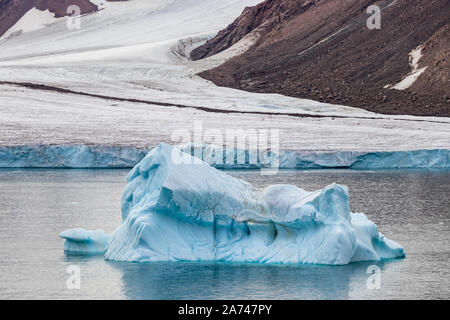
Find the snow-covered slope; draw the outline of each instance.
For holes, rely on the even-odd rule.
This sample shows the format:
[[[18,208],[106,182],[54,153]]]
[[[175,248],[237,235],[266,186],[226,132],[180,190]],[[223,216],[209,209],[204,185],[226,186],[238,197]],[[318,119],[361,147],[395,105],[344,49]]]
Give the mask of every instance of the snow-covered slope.
[[[194,63],[187,58],[189,51],[202,43],[235,19],[245,7],[256,4],[260,0],[164,0],[154,1],[133,0],[107,3],[97,12],[81,16],[81,30],[68,30],[65,18],[41,29],[21,34],[13,38],[0,40],[0,146],[85,145],[106,147],[115,146],[148,149],[161,141],[171,142],[171,134],[178,129],[192,130],[194,120],[203,121],[204,127],[222,130],[237,128],[280,128],[281,149],[296,151],[387,151],[449,148],[450,119],[379,115],[359,109],[276,95],[249,93],[227,88],[221,88],[195,75],[200,71],[214,67],[247,48],[255,40],[248,37],[221,54]],[[155,105],[151,102],[175,104],[197,108],[185,108]],[[38,87],[29,84],[45,84],[53,89]],[[246,113],[226,114],[227,110]],[[72,93],[62,91],[57,88],[70,89]]]

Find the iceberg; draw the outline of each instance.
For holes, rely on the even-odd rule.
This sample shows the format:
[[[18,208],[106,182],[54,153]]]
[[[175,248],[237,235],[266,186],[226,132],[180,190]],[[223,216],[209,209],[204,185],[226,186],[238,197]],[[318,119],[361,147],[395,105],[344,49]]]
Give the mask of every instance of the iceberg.
[[[78,228],[74,229],[70,229],[63,232],[60,235],[61,238],[65,239],[64,249],[66,253],[72,254],[83,255],[96,255],[103,254],[108,244],[110,236],[106,234],[103,230],[89,231],[82,228]]]
[[[160,144],[132,169],[127,178],[127,185],[122,198],[122,223],[110,238],[104,234],[78,229],[68,230],[60,235],[66,239],[65,251],[84,253],[103,252],[107,260],[138,262],[165,261],[217,261],[230,262],[344,265],[353,262],[405,257],[404,249],[398,244],[382,235],[377,228],[364,214],[350,212],[348,187],[333,184],[321,190],[309,192],[292,185],[272,185],[260,191],[247,182],[228,175],[212,167],[205,162],[167,144]]]

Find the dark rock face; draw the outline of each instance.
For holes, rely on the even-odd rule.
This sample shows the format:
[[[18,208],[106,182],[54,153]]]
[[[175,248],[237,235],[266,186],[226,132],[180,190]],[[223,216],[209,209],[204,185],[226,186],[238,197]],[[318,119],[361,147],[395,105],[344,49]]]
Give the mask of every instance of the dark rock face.
[[[287,20],[299,13],[303,12],[315,2],[314,0],[268,0],[254,7],[249,7],[245,8],[242,14],[229,26],[225,29],[219,32],[217,36],[209,41],[204,45],[192,51],[191,56],[193,60],[201,59],[218,53],[230,47],[256,28],[261,27],[267,31]]]
[[[0,0],[0,36],[13,26],[30,10],[34,7],[40,10],[48,10],[54,13],[56,17],[62,17],[67,15],[67,8],[71,5],[79,5],[82,14],[93,12],[98,10],[97,6],[92,3],[88,0]]]
[[[450,116],[449,50],[450,46],[449,29],[450,2],[446,0],[386,0],[382,1],[368,0],[268,0],[259,5],[245,10],[239,18],[214,38],[192,52],[192,58],[198,59],[215,54],[231,46],[254,29],[262,30],[260,40],[245,53],[216,68],[202,73],[201,76],[220,85],[256,92],[274,93],[357,107],[381,113],[444,116]],[[398,83],[410,72],[409,53],[420,45],[424,45],[423,56],[419,62],[419,67],[429,67],[410,88],[402,91],[384,88],[388,84],[392,85]],[[374,3],[382,8],[381,30],[369,30],[366,26],[368,15],[365,10]]]

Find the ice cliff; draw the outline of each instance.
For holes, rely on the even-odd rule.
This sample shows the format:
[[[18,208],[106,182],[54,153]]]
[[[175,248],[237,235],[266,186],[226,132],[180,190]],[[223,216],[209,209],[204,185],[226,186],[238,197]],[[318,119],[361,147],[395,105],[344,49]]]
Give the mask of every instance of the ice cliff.
[[[308,192],[291,185],[273,185],[261,191],[255,190],[251,184],[226,174],[174,147],[160,143],[127,176],[128,183],[122,199],[122,223],[113,234],[106,247],[105,258],[111,260],[140,262],[157,261],[222,261],[233,262],[313,264],[343,265],[352,262],[404,257],[404,250],[400,245],[384,237],[373,223],[362,213],[350,213],[347,187],[334,184],[316,192]],[[66,234],[66,238],[71,244],[73,239]],[[66,244],[66,250],[70,250],[70,246]]]
[[[186,152],[203,160],[215,168],[224,169],[257,169],[277,166],[281,169],[310,169],[333,168],[366,169],[450,169],[450,149],[411,150],[401,151],[370,152],[356,151],[328,151],[324,152],[306,151],[296,151],[282,150],[273,159],[261,159],[253,154],[257,151],[251,150],[229,149],[225,150],[213,145],[204,144],[200,145],[188,144],[180,147]],[[23,146],[0,146],[0,168],[131,168],[142,160],[149,150],[145,148],[110,146],[63,145],[27,145]],[[236,161],[239,155],[243,155],[247,161],[243,162]],[[253,158],[257,158],[256,162],[248,161]],[[275,158],[277,163],[272,163]]]
[[[0,147],[0,168],[131,168],[136,164],[147,154],[148,150],[140,149],[129,147],[105,146],[69,145],[34,145],[26,146],[12,146]]]
[[[282,150],[278,153],[273,153],[269,156],[262,156],[257,150],[225,149],[214,145],[189,143],[179,146],[183,151],[203,160],[216,168],[223,169],[245,169],[264,168],[295,169],[312,169],[335,168],[362,169],[441,169],[450,168],[450,149],[411,150],[403,151],[387,151],[373,152],[351,151],[330,151],[326,152],[302,151],[296,151]],[[246,161],[238,161],[239,158]]]

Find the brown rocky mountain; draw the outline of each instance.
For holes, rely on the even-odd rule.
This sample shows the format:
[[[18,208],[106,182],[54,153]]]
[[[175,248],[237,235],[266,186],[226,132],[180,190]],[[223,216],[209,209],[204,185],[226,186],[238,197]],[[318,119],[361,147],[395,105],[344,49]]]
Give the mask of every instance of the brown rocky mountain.
[[[56,17],[62,17],[67,15],[67,8],[71,5],[79,5],[82,14],[97,11],[98,9],[96,5],[87,0],[0,0],[0,36],[4,34],[9,29],[29,11],[34,7],[40,10],[48,10],[54,13]]]
[[[223,51],[237,42],[244,36],[259,27],[263,27],[267,34],[271,29],[275,28],[283,22],[300,13],[305,11],[315,2],[311,0],[302,0],[284,1],[268,0],[254,7],[246,7],[240,17],[224,30],[220,31],[218,35],[213,39],[209,41],[204,45],[198,48],[191,53],[191,57],[196,60],[210,56]]]
[[[382,1],[368,0],[267,0],[257,6],[245,9],[240,17],[215,37],[191,53],[192,59],[199,59],[218,53],[229,47],[254,30],[259,32],[259,39],[248,51],[218,67],[199,74],[219,85],[257,92],[279,93],[291,96],[357,107],[381,113],[445,116],[450,116],[450,81],[449,77],[450,45],[449,30],[450,0],[386,0]],[[428,67],[411,87],[405,90],[398,90],[386,88],[399,82],[412,71],[409,53],[421,45],[423,57],[419,61],[419,68]],[[374,4],[381,8],[381,30],[371,30],[365,25],[369,15],[366,11],[367,7]]]

